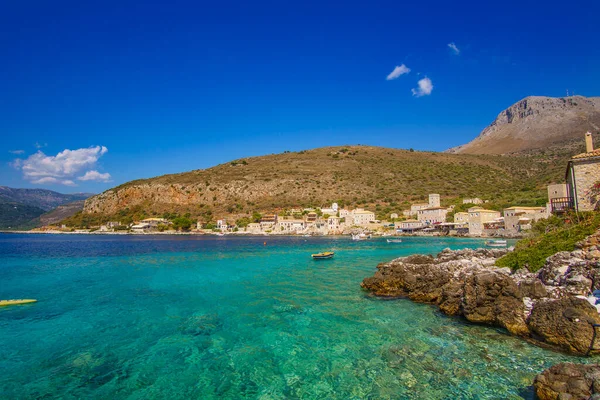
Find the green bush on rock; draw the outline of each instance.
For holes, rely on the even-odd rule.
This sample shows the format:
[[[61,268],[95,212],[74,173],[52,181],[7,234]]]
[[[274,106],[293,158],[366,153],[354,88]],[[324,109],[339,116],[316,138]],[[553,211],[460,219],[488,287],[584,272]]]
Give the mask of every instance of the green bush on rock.
[[[588,213],[570,214],[565,216],[560,221],[555,217],[545,221],[539,221],[533,228],[534,236],[520,240],[515,247],[515,251],[507,254],[496,261],[497,267],[508,267],[514,270],[526,268],[534,273],[544,266],[546,258],[560,251],[574,251],[576,243],[595,232],[600,226],[600,213],[592,212]]]

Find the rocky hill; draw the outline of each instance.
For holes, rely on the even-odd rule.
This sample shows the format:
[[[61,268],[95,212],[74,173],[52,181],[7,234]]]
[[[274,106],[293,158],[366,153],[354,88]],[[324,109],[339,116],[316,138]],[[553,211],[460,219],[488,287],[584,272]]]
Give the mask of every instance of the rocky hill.
[[[500,113],[491,125],[484,129],[477,138],[466,144],[447,150],[450,153],[473,154],[502,154],[534,149],[541,149],[551,145],[557,145],[575,139],[583,140],[584,132],[589,131],[596,133],[600,131],[600,97],[593,97],[573,96],[561,98],[556,98],[537,96],[530,96],[516,103]]]
[[[83,214],[90,223],[90,217],[97,216],[103,220],[128,216],[139,217],[161,215],[166,212],[188,213],[192,216],[209,221],[224,217],[233,219],[257,212],[275,211],[295,207],[321,207],[336,201],[345,205],[367,207],[382,215],[391,212],[399,212],[413,201],[424,199],[428,193],[440,193],[443,198],[463,196],[476,196],[495,199],[508,193],[516,202],[531,198],[533,192],[544,201],[545,183],[561,180],[567,156],[560,153],[538,157],[534,155],[513,157],[464,155],[424,152],[365,146],[339,146],[241,159],[207,169],[129,182],[87,199]]]
[[[45,224],[45,222],[40,220],[40,216],[63,205],[79,201],[78,206],[63,207],[56,215],[60,216],[59,220],[72,215],[79,211],[83,208],[83,200],[92,195],[87,193],[64,194],[49,190],[41,189],[30,189],[12,188],[4,186],[0,186],[0,229],[28,229]]]
[[[83,210],[84,206],[85,200],[78,200],[73,202],[61,205],[50,211],[39,216],[39,221],[42,226],[54,225],[67,218],[74,215],[79,212]]]

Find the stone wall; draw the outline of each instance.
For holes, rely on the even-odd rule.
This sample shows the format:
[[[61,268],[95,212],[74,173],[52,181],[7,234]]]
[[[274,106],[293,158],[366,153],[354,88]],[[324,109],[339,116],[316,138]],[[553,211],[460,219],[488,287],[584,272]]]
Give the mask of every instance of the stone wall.
[[[600,180],[600,160],[596,159],[585,159],[583,160],[572,160],[575,178],[575,184],[577,196],[576,203],[577,201],[578,211],[589,211],[594,210],[598,199],[591,199],[590,190],[594,184]]]

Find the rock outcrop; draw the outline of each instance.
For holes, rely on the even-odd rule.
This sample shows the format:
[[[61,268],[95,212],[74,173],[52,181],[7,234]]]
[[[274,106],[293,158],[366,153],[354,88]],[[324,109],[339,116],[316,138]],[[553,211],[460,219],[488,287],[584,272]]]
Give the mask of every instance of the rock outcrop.
[[[600,316],[595,305],[597,299],[590,294],[600,286],[598,258],[588,257],[592,250],[581,245],[582,249],[571,252],[562,252],[548,258],[545,266],[537,274],[522,270],[513,273],[507,268],[494,267],[495,260],[510,251],[501,249],[486,249],[453,251],[446,249],[435,257],[418,255],[401,258],[379,265],[375,276],[364,279],[361,286],[377,296],[388,297],[406,297],[414,301],[436,304],[445,314],[462,316],[471,322],[503,327],[512,334],[575,354],[600,353],[600,337],[597,347],[589,348],[595,340],[594,324],[600,324]]]
[[[559,363],[537,375],[534,381],[534,387],[538,400],[570,400],[589,399],[596,400],[600,399],[600,365],[596,364],[585,365],[583,364]]]
[[[583,141],[583,136],[586,131],[597,132],[600,128],[600,97],[593,97],[573,96],[561,98],[555,98],[539,96],[530,96],[516,103],[500,113],[494,121],[480,133],[478,137],[466,144],[447,150],[451,153],[478,154],[500,154],[535,149],[540,149],[574,139],[579,139]]]

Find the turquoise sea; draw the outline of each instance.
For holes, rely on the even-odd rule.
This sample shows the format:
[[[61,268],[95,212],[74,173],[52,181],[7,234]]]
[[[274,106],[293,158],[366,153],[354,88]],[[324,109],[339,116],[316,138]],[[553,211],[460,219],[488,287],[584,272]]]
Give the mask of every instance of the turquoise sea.
[[[534,375],[555,362],[584,360],[538,348],[494,328],[471,325],[458,318],[446,317],[433,307],[404,300],[384,300],[371,297],[360,289],[360,280],[373,274],[378,263],[414,253],[436,253],[445,248],[481,247],[483,240],[447,238],[404,238],[404,243],[388,243],[383,239],[355,243],[346,238],[140,236],[37,235],[0,234],[0,298],[37,298],[36,304],[0,308],[0,398],[5,399],[387,399],[507,399],[534,398],[531,386]],[[335,259],[314,261],[309,254],[329,250],[336,251]]]

